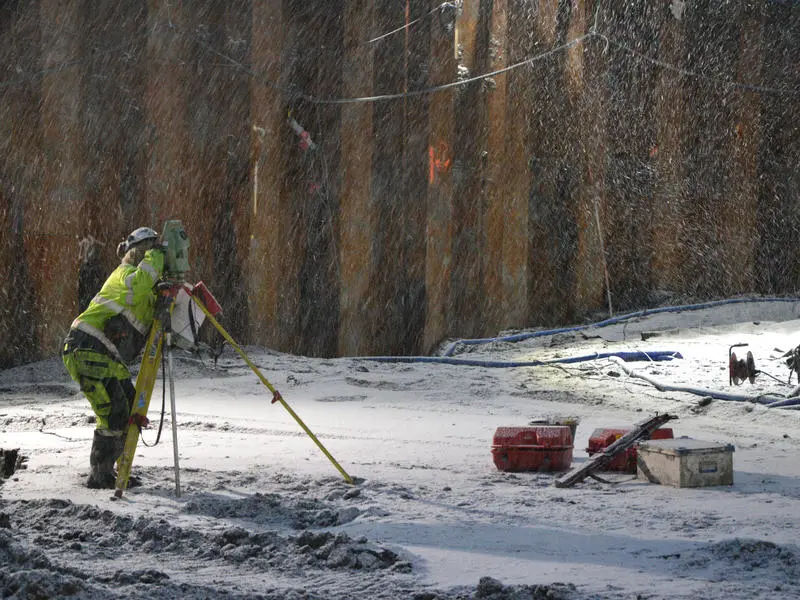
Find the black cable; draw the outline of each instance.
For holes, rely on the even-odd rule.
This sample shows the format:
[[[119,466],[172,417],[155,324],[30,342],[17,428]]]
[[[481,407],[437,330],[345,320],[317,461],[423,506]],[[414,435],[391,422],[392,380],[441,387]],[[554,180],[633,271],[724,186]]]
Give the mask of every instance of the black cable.
[[[613,46],[638,58],[664,69],[669,70],[683,76],[698,79],[709,83],[751,91],[775,94],[800,94],[800,89],[784,88],[779,88],[754,84],[750,84],[733,81],[725,80],[709,76],[687,69],[682,68],[666,62],[648,56],[636,50],[613,40],[598,32],[596,35],[605,40],[607,45]]]
[[[72,438],[64,435],[49,431],[45,431],[44,428],[46,425],[46,418],[43,417],[41,420],[41,425],[38,431],[43,434],[53,435],[53,436],[72,442],[81,442],[86,440]]]
[[[441,85],[403,92],[371,96],[350,98],[318,98],[312,95],[284,88],[261,75],[230,56],[218,50],[203,40],[197,35],[188,36],[180,31],[173,23],[169,23],[168,28],[177,34],[189,37],[195,41],[203,48],[221,58],[253,79],[288,96],[290,100],[300,98],[315,104],[345,104],[382,101],[430,94],[490,78],[534,62],[593,38],[603,39],[607,47],[613,46],[662,68],[675,72],[681,75],[720,85],[764,93],[800,95],[800,89],[780,88],[724,80],[704,75],[648,56],[614,40],[599,32],[594,27],[587,33],[549,50],[498,70]],[[33,80],[52,72],[56,72],[95,59],[97,55],[107,54],[132,45],[141,37],[150,36],[149,30],[125,43],[95,53],[90,57],[70,60],[28,75],[0,82],[0,88],[24,83],[28,79]],[[439,8],[450,3],[444,2]]]
[[[626,483],[637,479],[636,476],[623,479],[615,480],[611,480],[605,479],[599,476],[595,473],[590,473],[588,476],[602,483],[614,485],[622,483]]]
[[[141,426],[139,426],[139,433],[142,444],[146,447],[154,447],[159,443],[163,427],[165,415],[166,380],[165,369],[165,356],[163,351],[161,356],[162,376],[162,406],[160,420],[156,440],[151,444],[147,444],[144,438]]]
[[[767,376],[784,385],[790,385],[790,383],[786,383],[784,382],[780,379],[772,375],[771,374],[761,370],[757,370],[754,374],[762,374]]]
[[[411,29],[415,25],[436,12],[441,11],[446,8],[451,8],[455,10],[457,8],[454,2],[442,2],[441,4],[435,7],[425,14],[402,26],[364,42],[370,44],[381,40],[407,29]]]
[[[87,57],[68,60],[32,73],[23,73],[18,77],[4,81],[0,81],[0,89],[32,82],[49,74],[59,72],[89,61],[95,60],[99,57],[132,47],[141,38],[145,38],[145,43],[150,33],[149,30],[134,37],[127,41],[103,50],[93,50]]]

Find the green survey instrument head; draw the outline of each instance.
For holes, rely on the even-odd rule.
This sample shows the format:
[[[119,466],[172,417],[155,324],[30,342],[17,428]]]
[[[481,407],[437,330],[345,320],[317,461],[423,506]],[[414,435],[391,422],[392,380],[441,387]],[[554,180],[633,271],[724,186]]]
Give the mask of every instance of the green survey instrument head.
[[[183,280],[185,274],[189,269],[188,249],[190,245],[189,239],[180,220],[170,220],[165,222],[162,234],[162,238],[165,248],[165,275],[171,279]]]

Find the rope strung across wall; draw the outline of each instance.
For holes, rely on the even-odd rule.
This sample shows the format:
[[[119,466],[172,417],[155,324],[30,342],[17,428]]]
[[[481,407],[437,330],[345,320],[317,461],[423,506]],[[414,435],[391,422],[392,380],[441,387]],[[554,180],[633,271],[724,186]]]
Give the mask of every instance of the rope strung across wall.
[[[264,85],[280,91],[293,99],[301,99],[316,104],[342,104],[365,103],[392,100],[431,94],[489,79],[544,59],[590,40],[603,41],[607,49],[612,46],[640,60],[671,71],[683,76],[718,85],[762,93],[780,95],[800,95],[800,88],[774,87],[715,78],[649,56],[625,45],[598,30],[595,22],[590,31],[558,46],[524,59],[506,67],[472,77],[421,89],[388,94],[347,98],[320,98],[304,92],[284,88],[269,80],[229,55],[218,50],[206,42],[200,35],[182,32],[172,21],[165,24],[169,30],[180,36],[188,37],[202,48],[224,60],[238,70]],[[22,72],[19,77],[0,82],[0,88],[29,83],[51,73],[62,71],[105,55],[130,49],[140,37],[148,38],[153,29],[133,37],[130,41],[104,50],[95,50],[90,57],[69,60],[29,74]],[[371,43],[408,28],[418,20],[372,39]],[[445,2],[430,11],[426,17],[453,3]]]

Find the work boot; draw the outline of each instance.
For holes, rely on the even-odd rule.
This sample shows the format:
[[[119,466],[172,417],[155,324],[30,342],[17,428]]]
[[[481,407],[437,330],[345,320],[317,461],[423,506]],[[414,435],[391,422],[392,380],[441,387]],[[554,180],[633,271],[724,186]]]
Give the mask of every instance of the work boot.
[[[94,489],[114,489],[117,476],[113,469],[117,458],[116,449],[116,442],[118,438],[101,434],[98,430],[95,430],[90,456],[90,474],[86,482],[87,487]]]

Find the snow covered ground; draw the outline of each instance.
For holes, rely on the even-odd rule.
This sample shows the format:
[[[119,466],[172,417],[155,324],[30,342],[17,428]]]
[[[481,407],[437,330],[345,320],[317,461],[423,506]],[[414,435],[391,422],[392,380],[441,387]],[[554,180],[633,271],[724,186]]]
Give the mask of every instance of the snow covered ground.
[[[175,378],[181,494],[177,497],[168,399],[162,441],[152,448],[140,443],[133,467],[144,483],[114,502],[111,492],[84,488],[92,430],[89,407],[57,358],[0,372],[0,449],[18,449],[28,460],[0,485],[0,595],[5,598],[278,598],[553,599],[683,598],[780,600],[800,597],[800,460],[800,411],[766,407],[758,402],[711,400],[698,392],[660,391],[637,373],[662,383],[754,397],[760,394],[787,395],[798,384],[780,356],[800,344],[800,302],[739,302],[681,311],[669,311],[517,341],[458,346],[454,356],[481,361],[535,361],[635,350],[681,352],[682,360],[624,363],[634,376],[611,358],[542,366],[497,368],[416,362],[379,362],[349,358],[322,361],[247,347],[249,356],[356,483],[351,485],[258,380],[237,354],[228,348],[216,365],[177,353]],[[611,474],[613,485],[590,479],[566,489],[554,487],[555,473],[503,473],[494,466],[490,449],[497,426],[522,426],[545,416],[579,417],[573,466],[585,461],[588,438],[597,427],[630,426],[659,412],[675,414],[674,434],[735,446],[733,486],[675,489]],[[753,383],[729,386],[728,355],[731,345],[740,357],[751,351],[760,372]],[[155,389],[144,443],[153,444],[161,409],[161,381]]]

